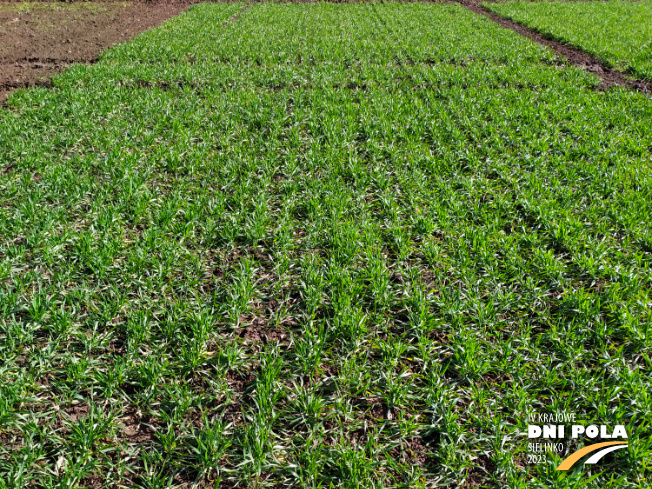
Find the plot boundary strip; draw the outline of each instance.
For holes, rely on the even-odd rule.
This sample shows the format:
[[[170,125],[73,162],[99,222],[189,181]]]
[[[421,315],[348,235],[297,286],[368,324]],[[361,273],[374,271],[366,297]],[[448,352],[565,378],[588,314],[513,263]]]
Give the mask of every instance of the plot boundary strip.
[[[529,39],[539,44],[550,48],[557,54],[565,59],[571,64],[594,74],[600,78],[601,82],[597,88],[599,90],[605,90],[614,86],[626,87],[644,93],[652,93],[652,82],[634,79],[627,75],[611,68],[598,58],[582,50],[560,41],[551,36],[542,33],[490,10],[474,0],[460,0],[460,4],[469,10],[488,18],[492,21]]]

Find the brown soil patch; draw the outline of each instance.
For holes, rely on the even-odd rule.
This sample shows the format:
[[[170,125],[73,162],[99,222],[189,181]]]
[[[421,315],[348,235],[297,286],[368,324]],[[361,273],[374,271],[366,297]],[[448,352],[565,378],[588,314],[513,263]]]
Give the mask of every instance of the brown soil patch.
[[[237,393],[242,394],[252,383],[256,378],[255,374],[251,371],[229,371],[226,376],[227,381],[229,386]]]
[[[279,343],[286,339],[287,333],[283,328],[271,327],[264,327],[264,320],[262,326],[255,320],[261,318],[254,318],[254,326],[246,327],[238,330],[238,336],[254,343],[262,343],[264,346],[273,341]]]
[[[93,488],[100,488],[105,487],[105,479],[102,475],[98,474],[93,475],[85,478],[80,481],[80,486],[84,487]]]
[[[581,50],[568,45],[555,39],[509,19],[503,17],[482,6],[478,0],[459,0],[459,3],[474,12],[487,17],[500,25],[551,49],[558,55],[564,58],[570,63],[578,67],[593,73],[602,80],[597,89],[604,90],[616,86],[624,87],[645,93],[652,93],[652,82],[631,79],[627,75],[612,69],[597,58]]]
[[[127,408],[121,420],[120,430],[118,434],[119,439],[130,444],[140,443],[140,444],[149,442],[153,440],[155,435],[155,431],[151,425],[154,420],[149,414],[141,415],[132,408]]]
[[[115,1],[74,3],[52,2],[45,3],[35,2],[28,6],[7,2],[0,2],[0,103],[4,102],[8,94],[15,89],[38,85],[48,85],[50,78],[58,72],[74,63],[87,63],[95,61],[100,53],[115,44],[123,42],[146,30],[156,26],[186,9],[194,0],[157,0],[149,3],[141,2],[124,3]]]
[[[67,415],[69,421],[76,422],[81,419],[89,415],[90,411],[90,407],[85,404],[78,403],[72,405],[68,407],[62,408],[61,411]]]
[[[381,420],[391,420],[394,416],[393,410],[383,403],[382,403],[380,398],[354,398],[352,401],[352,405],[358,409],[364,410],[364,419],[372,424],[377,424],[375,423]]]
[[[424,468],[434,462],[433,461],[428,449],[421,438],[417,437],[413,437],[406,442],[404,446],[394,448],[390,451],[390,455],[396,460],[405,465]]]
[[[465,488],[487,487],[485,480],[487,476],[495,473],[497,468],[495,464],[487,455],[483,454],[476,459],[476,465],[466,469],[466,482],[460,487]]]

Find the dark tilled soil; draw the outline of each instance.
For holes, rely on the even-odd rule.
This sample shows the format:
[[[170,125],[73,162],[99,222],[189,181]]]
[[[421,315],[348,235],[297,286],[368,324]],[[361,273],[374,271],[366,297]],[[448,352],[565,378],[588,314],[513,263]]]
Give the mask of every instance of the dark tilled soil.
[[[146,30],[155,26],[185,10],[193,1],[179,0],[167,1],[161,0],[149,3],[137,2],[126,4],[119,2],[65,3],[36,3],[27,7],[5,2],[0,3],[0,103],[4,102],[8,94],[17,88],[48,84],[52,75],[74,63],[87,63],[95,61],[101,52],[117,43],[123,42]]]
[[[516,22],[501,16],[485,8],[477,0],[459,0],[461,4],[472,11],[485,16],[502,26],[530,39],[539,44],[549,47],[571,64],[593,73],[602,80],[597,89],[604,90],[616,86],[625,87],[646,93],[652,93],[652,82],[633,79],[623,73],[614,70],[594,56],[582,51]]]

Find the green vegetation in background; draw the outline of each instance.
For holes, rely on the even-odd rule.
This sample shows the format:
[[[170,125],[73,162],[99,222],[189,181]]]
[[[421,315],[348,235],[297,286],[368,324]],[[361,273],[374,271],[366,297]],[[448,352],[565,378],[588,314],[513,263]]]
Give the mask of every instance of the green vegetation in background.
[[[53,89],[37,88],[14,93],[0,120],[0,487],[79,487],[102,481],[108,486],[160,488],[218,481],[249,487],[452,487],[581,488],[591,476],[596,487],[649,488],[652,435],[651,335],[652,171],[650,164],[652,104],[647,97],[621,89],[596,93],[597,78],[555,60],[550,52],[454,4],[267,4],[252,5],[227,24],[241,5],[203,4],[130,42],[109,50],[95,66],[74,66],[55,80]],[[627,425],[630,445],[597,464],[562,473],[555,471],[560,456],[541,466],[526,464],[526,414],[563,410],[576,413],[578,420]]]
[[[490,3],[482,4],[488,9],[588,52],[600,58],[612,67],[621,71],[627,71],[641,78],[652,79],[652,1],[631,1],[612,0],[604,2],[522,2]]]

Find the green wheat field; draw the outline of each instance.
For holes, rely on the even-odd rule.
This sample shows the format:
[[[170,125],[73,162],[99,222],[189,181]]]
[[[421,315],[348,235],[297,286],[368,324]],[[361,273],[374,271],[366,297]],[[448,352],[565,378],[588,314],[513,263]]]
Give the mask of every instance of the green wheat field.
[[[651,96],[620,88],[598,91],[599,78],[567,64],[546,49],[456,4],[388,3],[350,4],[200,4],[178,17],[104,53],[97,65],[72,67],[56,78],[53,87],[17,91],[0,112],[0,489],[97,487],[182,488],[647,488],[651,487],[652,422],[652,105]],[[626,425],[630,444],[596,464],[562,472],[554,469],[577,444],[539,464],[528,463],[527,415],[531,412],[576,412],[578,421]]]

